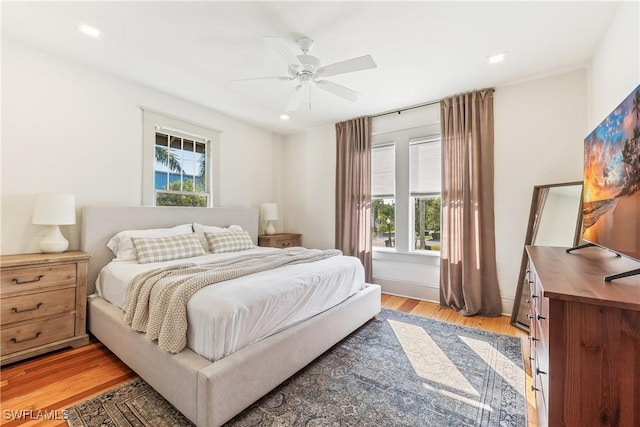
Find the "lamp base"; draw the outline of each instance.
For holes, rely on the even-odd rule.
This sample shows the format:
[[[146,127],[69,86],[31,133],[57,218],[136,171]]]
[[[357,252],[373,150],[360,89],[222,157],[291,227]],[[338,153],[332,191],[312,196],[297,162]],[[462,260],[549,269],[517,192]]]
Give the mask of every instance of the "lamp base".
[[[270,220],[269,222],[268,220],[267,225],[264,230],[265,234],[268,235],[272,235],[276,233],[276,230],[274,226]]]
[[[51,225],[47,234],[40,243],[40,248],[43,253],[59,253],[63,252],[68,249],[69,243],[67,239],[63,236],[58,225]]]

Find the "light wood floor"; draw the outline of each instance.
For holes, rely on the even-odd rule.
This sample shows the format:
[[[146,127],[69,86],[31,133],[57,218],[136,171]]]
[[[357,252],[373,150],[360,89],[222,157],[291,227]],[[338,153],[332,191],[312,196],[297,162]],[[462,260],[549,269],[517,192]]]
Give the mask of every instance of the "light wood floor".
[[[136,377],[134,373],[98,341],[92,340],[89,345],[73,349],[62,350],[3,367],[0,371],[0,400],[2,411],[0,423],[3,426],[67,426],[62,417],[61,410],[115,387]],[[438,304],[387,295],[383,295],[381,304],[384,308],[514,336],[523,338],[523,350],[529,347],[525,345],[526,333],[510,325],[508,317],[503,316],[495,318],[471,317],[464,317],[449,309],[442,308]],[[527,407],[529,427],[536,427],[534,398],[530,391],[531,377],[528,371],[527,376]]]

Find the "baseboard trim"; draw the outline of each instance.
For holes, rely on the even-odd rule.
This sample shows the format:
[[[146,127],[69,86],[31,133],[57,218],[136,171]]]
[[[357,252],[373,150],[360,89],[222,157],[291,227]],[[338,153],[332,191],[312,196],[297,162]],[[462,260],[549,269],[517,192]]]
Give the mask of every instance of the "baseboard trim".
[[[374,277],[373,282],[381,286],[382,293],[408,298],[427,301],[436,303],[440,303],[440,293],[439,286],[429,285],[402,281],[398,281]],[[514,297],[501,296],[502,310],[504,316],[511,316],[514,302]]]

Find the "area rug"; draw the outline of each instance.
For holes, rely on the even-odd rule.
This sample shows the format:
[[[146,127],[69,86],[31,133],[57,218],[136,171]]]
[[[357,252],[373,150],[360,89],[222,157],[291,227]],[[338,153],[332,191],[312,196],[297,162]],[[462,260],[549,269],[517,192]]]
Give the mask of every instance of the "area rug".
[[[262,426],[268,427],[304,426],[526,426],[525,380],[520,339],[508,336],[391,311],[383,310],[377,318],[369,322],[226,424],[235,427]],[[190,426],[190,422],[141,379],[137,379],[66,410],[69,426]]]

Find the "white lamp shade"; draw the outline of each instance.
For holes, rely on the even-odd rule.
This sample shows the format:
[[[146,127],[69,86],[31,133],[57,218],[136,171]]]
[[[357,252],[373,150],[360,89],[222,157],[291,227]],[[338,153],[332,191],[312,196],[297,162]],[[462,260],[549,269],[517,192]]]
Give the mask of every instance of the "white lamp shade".
[[[75,208],[75,196],[71,194],[37,194],[32,223],[42,225],[68,225],[76,223]]]
[[[277,204],[275,203],[265,203],[261,205],[261,216],[263,221],[267,221],[278,220],[278,213]]]

